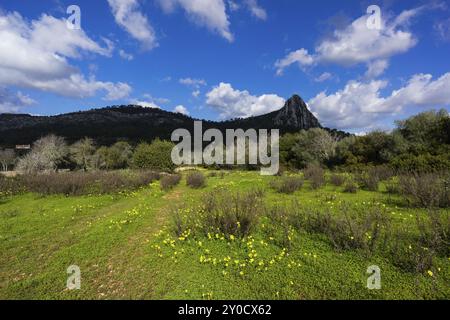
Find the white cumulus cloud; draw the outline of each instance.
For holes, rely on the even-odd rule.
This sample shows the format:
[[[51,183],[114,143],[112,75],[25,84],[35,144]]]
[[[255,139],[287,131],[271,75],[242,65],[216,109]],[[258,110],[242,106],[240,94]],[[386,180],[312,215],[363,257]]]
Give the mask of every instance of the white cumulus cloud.
[[[284,71],[284,69],[288,67],[293,64],[298,64],[299,67],[302,68],[306,66],[311,66],[314,62],[314,57],[309,54],[307,50],[302,48],[302,49],[297,50],[289,53],[288,55],[281,59],[276,61],[275,66],[277,70],[277,75],[282,75]]]
[[[218,86],[214,87],[211,91],[206,94],[207,99],[206,103],[211,107],[219,111],[221,119],[226,119],[239,117],[244,118],[268,113],[280,109],[283,105],[285,101],[284,99],[274,94],[266,94],[259,96],[252,95],[246,90],[242,91],[234,89],[229,83],[220,83]]]
[[[175,107],[174,110],[175,113],[178,113],[189,116],[190,113],[189,112],[187,108],[182,105],[179,105]]]
[[[321,41],[316,47],[313,54],[308,54],[307,50],[303,48],[289,53],[286,57],[277,61],[275,65],[278,74],[282,74],[283,70],[293,64],[297,63],[300,67],[309,66],[315,64],[325,64],[330,63],[345,66],[353,66],[363,63],[368,64],[369,68],[367,75],[374,77],[382,74],[388,65],[388,59],[393,56],[407,52],[409,50],[417,44],[417,40],[413,34],[407,29],[411,19],[419,14],[424,9],[421,7],[404,11],[394,18],[390,19],[382,20],[382,24],[381,29],[369,29],[366,22],[370,15],[365,15],[355,20],[345,28],[335,31],[332,37]]]
[[[0,11],[0,85],[30,88],[50,92],[64,96],[81,98],[95,95],[99,91],[106,91],[105,99],[109,100],[126,95],[131,89],[127,84],[97,81],[93,75],[87,79],[77,68],[69,63],[69,59],[80,59],[84,53],[92,53],[110,57],[111,51],[110,41],[106,41],[107,47],[103,47],[88,37],[83,30],[69,30],[64,19],[58,19],[44,14],[39,19],[28,22],[18,13],[4,13]]]
[[[429,107],[440,108],[446,106],[450,106],[450,73],[446,73],[434,81],[432,75],[428,74],[418,74],[411,77],[404,87],[393,91],[387,96],[383,96],[381,91],[387,87],[388,81],[372,80],[367,82],[349,81],[344,88],[334,93],[330,94],[322,92],[307,102],[313,112],[325,126],[341,129],[359,129],[371,126],[388,114],[395,114],[404,110],[410,107]]]

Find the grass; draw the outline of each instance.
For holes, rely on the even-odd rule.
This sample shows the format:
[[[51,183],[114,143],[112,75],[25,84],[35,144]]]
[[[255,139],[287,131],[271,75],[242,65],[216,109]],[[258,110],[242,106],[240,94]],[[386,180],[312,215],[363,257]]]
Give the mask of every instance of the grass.
[[[416,235],[416,217],[427,218],[425,209],[409,208],[399,196],[386,193],[382,183],[378,192],[359,190],[356,194],[343,192],[343,186],[326,185],[314,191],[305,181],[305,187],[291,194],[284,194],[270,188],[273,177],[262,177],[256,172],[233,171],[223,176],[209,175],[204,189],[193,189],[182,183],[167,191],[162,191],[158,181],[136,191],[110,195],[66,197],[62,196],[41,196],[29,193],[5,198],[0,203],[0,298],[8,299],[450,299],[450,257],[438,256],[431,274],[427,272],[408,272],[397,266],[382,252],[369,255],[362,250],[336,250],[325,235],[275,226],[267,216],[263,215],[250,235],[239,238],[216,232],[204,234],[186,230],[180,235],[175,234],[172,213],[176,208],[183,208],[187,217],[200,205],[206,193],[223,189],[232,193],[252,191],[256,186],[266,189],[263,199],[268,206],[283,206],[296,200],[305,210],[327,209],[331,214],[339,215],[342,204],[350,205],[348,209],[363,215],[367,208],[380,207],[391,217],[393,227]],[[66,287],[67,267],[74,264],[81,267],[81,290],[68,291]],[[366,269],[372,265],[381,267],[382,290],[368,290]],[[440,209],[438,214],[449,215],[449,209]]]

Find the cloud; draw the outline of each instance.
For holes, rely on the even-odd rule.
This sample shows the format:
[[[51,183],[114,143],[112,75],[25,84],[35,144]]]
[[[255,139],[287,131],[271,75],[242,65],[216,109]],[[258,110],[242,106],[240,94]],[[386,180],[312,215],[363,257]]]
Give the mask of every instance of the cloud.
[[[266,20],[267,18],[267,14],[266,10],[261,7],[258,3],[257,0],[245,0],[245,3],[253,16],[257,18],[262,20]]]
[[[406,29],[412,18],[418,15],[423,9],[423,7],[413,9],[404,11],[394,18],[383,21],[381,29],[369,29],[366,22],[370,15],[365,15],[355,20],[349,25],[342,29],[336,30],[331,38],[322,40],[316,47],[313,54],[310,55],[306,49],[300,49],[290,53],[284,58],[277,61],[275,65],[278,74],[282,74],[284,69],[296,63],[301,67],[308,66],[315,64],[334,64],[346,67],[353,66],[363,63],[367,64],[373,69],[368,71],[368,74],[379,75],[385,70],[381,66],[382,61],[387,68],[389,57],[407,52],[409,50],[417,44],[417,40],[412,33]],[[374,69],[376,63],[378,63],[378,68]]]
[[[211,31],[217,33],[230,42],[233,42],[234,37],[230,30],[230,24],[226,10],[226,6],[224,0],[157,0],[164,12],[168,13],[172,13],[177,7],[181,7],[186,13],[190,20],[199,25],[207,27]]]
[[[381,59],[383,60],[378,60],[371,62],[370,61],[367,65],[367,70],[365,74],[366,79],[367,78],[375,78],[383,74],[385,70],[389,67],[389,62],[386,60]]]
[[[230,11],[232,12],[236,11],[240,9],[240,5],[234,1],[230,0],[228,0],[227,3]]]
[[[130,104],[140,106],[146,108],[161,109],[161,107],[152,101],[144,101],[135,99],[130,101]]]
[[[179,79],[179,83],[184,85],[196,88],[198,88],[202,86],[206,86],[207,84],[205,80],[203,79],[184,78],[180,78],[182,79]]]
[[[276,61],[275,66],[277,70],[277,75],[282,75],[284,71],[284,69],[295,63],[301,68],[305,67],[306,66],[311,66],[314,62],[314,57],[310,55],[306,49],[300,49],[293,52],[290,52],[287,56],[282,59]]]
[[[158,45],[155,33],[147,18],[140,10],[138,0],[107,0],[110,6],[116,22],[120,26],[126,31],[135,39],[141,43],[144,49],[150,50]]]
[[[23,19],[21,15],[15,12],[7,14],[0,12],[0,75],[0,86],[15,86],[35,89],[53,93],[64,96],[81,98],[95,95],[99,91],[106,91],[106,99],[111,99],[122,96],[131,89],[127,84],[98,81],[92,76],[88,79],[75,67],[68,62],[69,58],[80,59],[85,53],[92,53],[107,56],[111,56],[111,47],[108,41],[106,48],[101,46],[87,36],[83,30],[71,30],[67,28],[65,20],[43,14],[39,20],[28,22]]]
[[[118,83],[101,83],[98,88],[102,88],[107,91],[107,95],[104,97],[104,101],[105,100],[111,101],[118,100],[125,98],[129,96],[132,90],[132,89],[129,85],[125,83],[120,82]]]
[[[252,116],[261,115],[280,109],[286,101],[284,99],[274,94],[266,94],[259,96],[253,96],[247,91],[243,91],[235,90],[229,83],[220,83],[218,86],[214,87],[211,91],[206,94],[207,99],[206,103],[211,107],[219,111],[222,119],[236,118],[237,117],[246,118]]]
[[[380,90],[386,87],[387,83],[383,81],[373,81],[369,83],[363,83],[355,81],[349,81],[344,89],[338,91],[333,94],[326,95],[326,92],[322,92],[307,102],[310,109],[318,118],[322,125],[329,127],[340,129],[363,128],[369,125],[375,120],[376,114],[364,112],[361,106],[368,105],[375,106],[381,102]]]
[[[170,102],[170,100],[166,98],[161,98],[153,97],[151,94],[147,93],[145,94],[143,94],[143,96],[146,100],[159,104],[166,104]]]
[[[199,97],[201,93],[200,90],[196,90],[192,92],[192,96],[196,98],[198,98]]]
[[[126,60],[131,61],[135,58],[134,57],[133,55],[128,53],[121,49],[119,52],[119,56],[123,59]]]
[[[175,107],[174,110],[175,113],[179,113],[184,115],[189,116],[190,113],[189,112],[183,105],[179,105]]]
[[[9,89],[0,87],[0,113],[16,113],[20,111],[24,107],[37,103],[28,96],[21,93],[20,91],[15,93],[11,92]]]
[[[448,19],[436,22],[434,25],[434,28],[438,35],[441,40],[445,42],[450,42],[450,18],[448,18]]]
[[[322,92],[308,102],[309,107],[325,126],[341,129],[358,129],[373,126],[375,122],[383,118],[388,114],[395,114],[401,112],[406,108],[417,107],[437,107],[450,106],[450,73],[446,73],[436,80],[429,74],[419,74],[412,76],[405,86],[397,90],[392,91],[390,95],[383,97],[381,91],[387,87],[388,81],[372,80],[368,82],[349,81],[343,89],[331,94]]]
[[[331,79],[333,76],[332,74],[328,72],[325,72],[323,73],[319,76],[314,79],[316,83],[317,82],[323,82]]]

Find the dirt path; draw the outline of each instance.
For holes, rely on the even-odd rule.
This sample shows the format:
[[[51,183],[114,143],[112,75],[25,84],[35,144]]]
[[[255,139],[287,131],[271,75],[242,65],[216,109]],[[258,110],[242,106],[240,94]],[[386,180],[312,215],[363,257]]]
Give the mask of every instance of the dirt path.
[[[155,277],[155,272],[149,264],[149,257],[155,254],[150,244],[156,234],[162,227],[168,223],[169,219],[170,208],[182,200],[182,193],[179,189],[175,189],[164,196],[164,204],[148,216],[149,221],[140,226],[122,245],[118,247],[109,255],[109,259],[107,263],[107,276],[103,279],[98,279],[104,283],[99,284],[98,298],[103,299],[128,299],[151,298],[153,295],[152,284]]]

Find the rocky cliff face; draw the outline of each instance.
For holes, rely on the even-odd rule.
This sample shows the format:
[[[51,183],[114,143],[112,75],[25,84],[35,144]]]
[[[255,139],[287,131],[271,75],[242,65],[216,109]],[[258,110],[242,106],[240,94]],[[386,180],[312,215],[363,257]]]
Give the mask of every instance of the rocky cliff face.
[[[321,126],[318,120],[308,109],[306,104],[300,96],[294,94],[290,99],[286,101],[285,105],[277,114],[274,119],[274,123],[279,126],[285,126],[290,128],[303,129],[317,128]]]
[[[46,117],[39,116],[0,114],[0,147],[10,147],[15,145],[30,144],[41,137],[50,134],[54,134],[65,137],[70,143],[85,137],[91,137],[99,144],[111,144],[119,140],[127,140],[131,142],[150,141],[158,137],[162,139],[170,139],[172,131],[181,128],[192,130],[195,119],[179,114],[157,109],[144,108],[139,106],[117,106],[105,108]],[[244,119],[237,119],[223,122],[203,121],[203,129],[217,128],[223,131],[227,129],[279,129],[282,134],[289,132],[295,132],[305,129],[321,127],[320,123],[308,109],[305,103],[297,94],[288,100],[282,109],[268,114]]]

